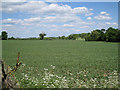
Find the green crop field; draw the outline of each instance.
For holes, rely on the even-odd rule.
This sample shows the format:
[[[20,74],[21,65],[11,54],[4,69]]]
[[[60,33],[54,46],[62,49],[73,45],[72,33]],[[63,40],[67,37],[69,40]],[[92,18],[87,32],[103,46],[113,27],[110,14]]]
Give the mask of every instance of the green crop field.
[[[117,85],[117,81],[118,61],[118,43],[102,42],[88,42],[76,40],[45,40],[4,40],[6,41],[2,41],[3,48],[2,52],[2,57],[6,64],[12,67],[15,65],[17,59],[17,55],[19,51],[20,53],[20,61],[22,62],[22,66],[15,73],[15,75],[19,81],[21,85],[21,87],[53,87],[51,88],[58,87],[118,87]]]

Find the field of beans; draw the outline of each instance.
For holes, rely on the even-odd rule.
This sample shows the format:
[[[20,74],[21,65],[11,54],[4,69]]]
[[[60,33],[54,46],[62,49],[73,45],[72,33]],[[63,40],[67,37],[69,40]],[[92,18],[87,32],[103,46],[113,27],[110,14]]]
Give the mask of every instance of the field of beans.
[[[21,67],[14,73],[16,77],[19,82],[21,87],[38,88],[118,88],[118,43],[102,42],[89,42],[77,40],[4,40],[6,41],[2,41],[2,57],[6,64],[12,67],[15,65],[17,59],[17,55],[19,51],[20,53],[20,60],[22,63]]]

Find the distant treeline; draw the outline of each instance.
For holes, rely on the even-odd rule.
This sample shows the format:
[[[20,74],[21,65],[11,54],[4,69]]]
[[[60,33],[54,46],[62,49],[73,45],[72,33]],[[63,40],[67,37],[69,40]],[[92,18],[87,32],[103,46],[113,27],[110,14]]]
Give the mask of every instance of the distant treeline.
[[[72,34],[67,37],[63,36],[58,38],[63,39],[67,39],[72,40],[70,39],[75,40],[80,37],[81,38],[85,39],[85,41],[100,41],[115,42],[120,42],[120,30],[110,27],[111,28],[106,29],[108,30],[103,29],[99,30],[99,29],[94,30],[89,33],[74,34]]]
[[[110,27],[111,28],[106,29],[108,30],[103,29],[99,30],[94,30],[90,33],[87,33],[81,34],[83,39],[84,37],[86,41],[101,41],[114,42],[120,42],[120,30]]]
[[[43,33],[41,33],[38,35],[41,37],[37,38],[35,37],[27,38],[15,38],[13,37],[7,38],[7,32],[5,31],[2,32],[2,40],[8,40],[6,39],[11,40],[78,40],[78,38],[84,39],[86,41],[100,41],[115,42],[120,42],[120,30],[110,27],[111,28],[106,29],[108,30],[103,29],[99,30],[99,29],[94,30],[89,33],[74,34],[71,34],[66,37],[66,36],[51,37],[43,37],[47,35]]]
[[[10,40],[40,40],[42,39],[34,37],[26,38],[17,38],[11,37],[7,39]],[[54,40],[59,38],[57,37],[44,37],[43,41],[44,40]]]

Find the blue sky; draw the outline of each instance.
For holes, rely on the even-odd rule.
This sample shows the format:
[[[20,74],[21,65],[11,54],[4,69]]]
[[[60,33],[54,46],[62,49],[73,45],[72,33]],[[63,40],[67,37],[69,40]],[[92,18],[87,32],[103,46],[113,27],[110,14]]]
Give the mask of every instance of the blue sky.
[[[51,2],[51,3],[40,1],[28,1],[26,2],[3,2],[2,5],[2,30],[0,31],[4,30],[8,32],[9,37],[13,36],[16,37],[38,37],[39,35],[39,33],[43,32],[47,34],[47,36],[60,36],[64,35],[66,36],[70,34],[87,32],[91,32],[92,30],[104,28],[107,29],[108,27],[112,27],[117,28],[118,26],[118,2]]]

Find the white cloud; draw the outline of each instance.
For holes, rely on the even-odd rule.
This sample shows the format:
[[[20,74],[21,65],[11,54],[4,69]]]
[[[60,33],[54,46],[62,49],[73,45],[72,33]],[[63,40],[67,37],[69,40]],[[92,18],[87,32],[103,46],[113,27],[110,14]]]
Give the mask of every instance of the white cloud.
[[[83,0],[40,0],[42,1],[53,2],[57,2],[55,1],[60,2],[83,2]],[[84,2],[108,2],[108,0],[91,0],[87,1],[89,0],[84,0]],[[12,1],[10,2],[18,1],[22,2],[22,0],[2,0],[2,2],[9,2]],[[119,2],[119,0],[109,0],[109,2]],[[25,0],[27,1],[39,1],[37,0]],[[23,0],[23,1],[24,1],[24,0]]]
[[[92,7],[90,10],[93,11]]]
[[[81,25],[94,25],[96,23],[92,21],[91,22],[87,22],[83,21],[84,22],[79,22],[76,24]]]
[[[90,16],[94,14],[95,13],[86,13],[85,16]]]
[[[57,0],[45,0],[45,2],[57,2]]]
[[[75,22],[76,20],[76,22],[80,21],[81,23],[82,19],[81,21],[80,17],[73,15],[65,14],[67,15],[61,15],[51,16],[47,16],[43,18],[41,19],[43,19],[42,22],[47,23],[60,23],[71,22]]]
[[[90,20],[93,18],[89,17],[86,19]]]
[[[2,8],[3,12],[11,13],[16,12],[18,11],[27,13],[40,15],[41,14],[42,14],[56,15],[57,14],[61,15],[70,14],[68,15],[73,14],[86,14],[86,16],[94,15],[93,14],[91,11],[94,9],[89,9],[86,7],[76,7],[72,9],[69,5],[64,5],[52,4],[48,4],[42,1],[28,1],[30,2],[22,3],[23,2],[17,3],[19,2],[15,3],[3,3],[3,7]]]
[[[28,0],[2,0],[2,2],[26,2]]]
[[[2,23],[7,24],[21,24],[22,22],[22,20],[20,19],[16,20],[18,19],[11,19],[10,18],[2,20]]]
[[[59,17],[53,16],[47,16],[43,18],[43,22],[46,23],[44,22],[48,23],[53,22],[57,22]],[[59,22],[60,22],[60,21],[59,20]]]
[[[2,2],[22,2],[33,1],[37,1],[39,0],[2,0]],[[58,0],[40,0],[40,1],[51,2],[56,2]]]
[[[111,20],[112,18],[111,19],[110,14],[104,11],[101,11],[99,15],[94,17],[94,19],[101,20]]]
[[[99,13],[102,15],[109,15],[109,13],[103,11]]]
[[[88,8],[84,7],[76,7],[78,8],[74,8],[73,11],[74,13],[78,13],[78,14],[82,13],[86,13],[88,10]]]
[[[112,22],[107,22],[104,24],[111,26],[117,27],[119,25],[115,22],[111,23]]]
[[[114,28],[118,27],[118,24],[115,22],[105,22],[103,23],[99,22],[97,23],[96,24],[96,28],[105,28],[106,29],[110,27],[114,27]]]
[[[7,27],[14,26],[10,24],[1,25],[4,27]]]
[[[70,11],[72,11],[71,7],[67,5],[63,5],[61,6],[57,4],[52,4],[48,5],[44,6],[46,5],[42,6],[44,7],[38,8],[35,10],[31,12],[34,14],[44,14],[53,15],[60,14],[58,15],[64,14],[68,14],[73,13]]]
[[[90,11],[93,11],[93,9],[89,9],[86,7],[76,7],[78,8],[74,8],[73,11],[72,9],[73,13],[78,14],[85,14],[85,16],[90,16],[94,14]]]
[[[49,16],[44,18],[48,20],[49,19],[55,19],[57,18],[53,16]]]
[[[24,19],[25,22],[36,22],[41,20],[41,18],[39,17],[36,17],[32,18]]]
[[[70,22],[73,23],[80,22],[78,23],[82,22],[80,23],[84,22],[80,19],[81,18],[74,15],[65,15],[61,17],[62,16],[58,15],[56,16],[51,16],[37,17],[26,18],[22,20],[23,19],[13,19],[9,18],[7,19],[3,19],[2,22],[4,24],[8,24],[19,25],[17,24],[21,25],[25,25],[23,26],[27,25],[25,26],[31,25],[35,27],[36,26],[38,26],[47,27],[47,25],[44,25],[48,23],[48,24],[52,23],[57,24],[62,23],[66,23]]]
[[[74,25],[70,24],[64,24],[63,27],[74,27]]]
[[[89,26],[82,26],[84,27],[79,27],[82,28],[89,28]]]
[[[2,11],[5,12],[9,13],[13,13],[18,11],[28,13],[33,13],[34,10],[38,10],[41,9],[41,8],[46,6],[47,4],[45,2],[41,1],[30,1],[25,3],[21,2],[16,2],[8,3],[10,2],[6,3],[2,3]]]
[[[95,16],[94,19],[101,20],[109,20],[113,19],[109,16],[99,15],[97,16]]]

